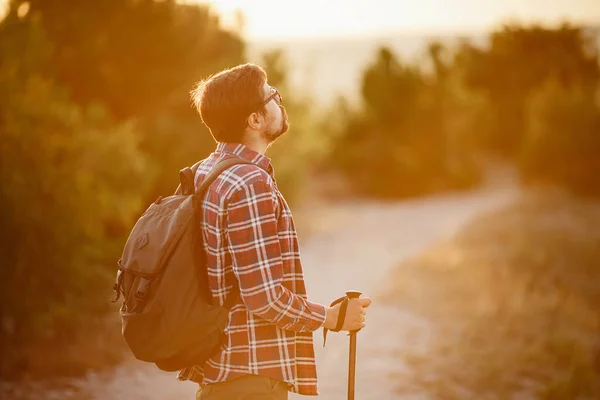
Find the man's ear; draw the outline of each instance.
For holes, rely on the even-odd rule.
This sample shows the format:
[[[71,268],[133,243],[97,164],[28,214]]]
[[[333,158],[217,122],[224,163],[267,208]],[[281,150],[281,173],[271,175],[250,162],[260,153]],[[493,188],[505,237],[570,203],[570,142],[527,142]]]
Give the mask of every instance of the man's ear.
[[[253,129],[257,130],[261,129],[262,121],[261,117],[258,112],[253,112],[248,116],[248,120],[247,121],[249,126]]]

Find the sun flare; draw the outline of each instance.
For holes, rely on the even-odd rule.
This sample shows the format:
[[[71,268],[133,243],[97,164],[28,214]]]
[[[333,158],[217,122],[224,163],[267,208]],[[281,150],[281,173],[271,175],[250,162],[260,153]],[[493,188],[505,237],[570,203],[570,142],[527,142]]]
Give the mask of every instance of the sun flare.
[[[502,2],[483,0],[421,0],[416,2],[385,0],[373,0],[369,2],[354,0],[314,0],[292,1],[258,0],[210,0],[209,2],[222,17],[224,25],[235,28],[240,23],[236,13],[241,12],[244,16],[243,35],[252,40],[333,37],[352,37],[401,31],[435,32],[484,30],[509,20],[516,20],[529,22],[558,23],[565,19],[586,23],[600,23],[600,2],[593,0],[533,0],[525,2],[518,0],[506,0]],[[187,0],[198,2],[208,2],[200,0]]]

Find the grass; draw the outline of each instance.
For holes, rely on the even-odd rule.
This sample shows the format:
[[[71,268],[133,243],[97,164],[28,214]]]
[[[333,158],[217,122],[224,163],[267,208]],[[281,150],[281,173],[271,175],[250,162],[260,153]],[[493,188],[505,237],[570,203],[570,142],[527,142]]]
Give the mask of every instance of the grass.
[[[427,354],[403,354],[411,365],[410,387],[403,385],[403,391],[423,390],[439,399],[461,399],[465,398],[494,399],[529,398],[550,400],[559,399],[600,399],[600,204],[546,191],[528,194],[516,204],[477,218],[457,235],[398,268],[394,279],[397,284],[394,301],[401,305],[430,318],[435,327],[435,338]]]

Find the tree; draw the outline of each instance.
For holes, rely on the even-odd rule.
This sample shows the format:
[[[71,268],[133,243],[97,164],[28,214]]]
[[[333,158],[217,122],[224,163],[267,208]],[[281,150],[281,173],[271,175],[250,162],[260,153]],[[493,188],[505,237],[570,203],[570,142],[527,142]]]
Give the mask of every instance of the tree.
[[[335,144],[333,151],[333,162],[349,180],[358,193],[379,197],[396,197],[420,195],[445,189],[469,186],[477,179],[469,163],[456,161],[462,154],[459,147],[452,138],[462,133],[457,115],[461,113],[460,104],[451,90],[455,83],[453,67],[446,57],[445,48],[438,43],[432,43],[428,49],[428,60],[433,67],[429,73],[421,66],[400,63],[388,48],[381,48],[376,59],[366,70],[363,76],[362,87],[363,108],[349,116],[348,120]]]
[[[102,102],[116,118],[138,117],[168,112],[190,116],[193,112],[190,106],[189,93],[195,81],[218,70],[241,62],[243,58],[244,44],[240,38],[220,26],[219,18],[208,6],[179,4],[173,0],[160,1],[148,0],[108,0],[97,2],[70,0],[29,0],[30,10],[25,19],[39,21],[55,49],[50,60],[56,67],[58,80],[69,89],[73,100],[80,104]],[[22,0],[12,0],[15,6]]]
[[[0,131],[2,135],[0,158],[1,185],[0,192],[2,223],[0,230],[0,250],[3,264],[0,273],[0,343],[2,358],[1,375],[8,378],[21,373],[27,366],[25,348],[33,342],[43,339],[54,343],[64,343],[83,321],[106,310],[110,283],[118,255],[116,251],[140,207],[140,198],[152,177],[146,170],[146,157],[140,152],[139,137],[132,122],[114,123],[108,112],[99,105],[79,106],[71,101],[65,89],[54,81],[50,61],[53,47],[35,21],[18,19],[13,12],[0,25]]]
[[[528,108],[525,136],[519,154],[519,164],[524,180],[528,183],[537,183],[557,185],[580,195],[600,195],[600,183],[597,178],[600,170],[600,104],[597,92],[590,87],[574,86],[567,88],[560,82],[551,80],[533,95]]]
[[[151,157],[150,166],[156,177],[145,201],[153,201],[157,196],[173,192],[177,184],[177,172],[187,165],[191,165],[214,149],[214,142],[191,104],[189,93],[196,82],[219,70],[243,63],[245,44],[237,34],[223,29],[218,15],[207,5],[181,4],[173,0],[108,0],[97,2],[70,0],[30,0],[30,10],[24,20],[39,22],[53,48],[48,64],[55,66],[57,81],[67,89],[73,101],[81,105],[100,103],[118,121],[137,120],[142,149]],[[17,7],[23,0],[12,0],[13,7]]]
[[[526,106],[532,94],[543,86],[550,79],[555,79],[567,88],[576,85],[595,86],[600,76],[597,52],[594,48],[593,41],[581,28],[564,25],[559,29],[536,27],[507,26],[491,34],[488,47],[484,49],[469,47],[462,48],[467,53],[462,56],[466,66],[465,83],[469,88],[485,96],[491,112],[489,124],[491,128],[487,142],[487,150],[509,158],[514,156],[524,135],[527,117]]]
[[[129,230],[143,208],[158,195],[174,191],[179,169],[196,161],[215,146],[192,106],[188,95],[194,82],[221,69],[243,61],[244,44],[238,36],[221,28],[218,17],[206,6],[178,4],[174,1],[110,0],[99,2],[23,0],[11,0],[9,15],[0,22],[0,129],[2,136],[0,197],[2,209],[1,250],[4,264],[0,275],[0,341],[3,377],[18,375],[27,369],[27,347],[33,343],[46,342],[59,346],[70,341],[78,328],[106,312],[117,260]]]

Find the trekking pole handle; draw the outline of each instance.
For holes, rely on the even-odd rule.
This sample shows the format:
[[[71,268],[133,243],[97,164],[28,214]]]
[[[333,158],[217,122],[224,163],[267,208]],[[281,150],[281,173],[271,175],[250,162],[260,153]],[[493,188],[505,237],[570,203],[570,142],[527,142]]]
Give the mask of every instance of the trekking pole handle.
[[[362,295],[362,293],[358,291],[351,290],[346,292],[346,295],[349,299],[358,298]]]
[[[351,290],[346,292],[346,295],[348,299],[359,299],[362,294],[362,293],[358,291]],[[360,329],[356,330],[349,332],[349,336],[357,333]]]
[[[331,303],[330,308],[340,303],[340,310],[338,314],[338,318],[336,326],[337,327],[331,331],[338,332],[342,329],[346,314],[347,303],[349,299],[358,298],[360,297],[362,293],[357,291],[352,290],[346,292],[346,296],[337,299]],[[324,327],[323,332],[323,347],[325,347],[326,340],[328,329]],[[349,333],[350,334],[358,332],[358,329]]]

